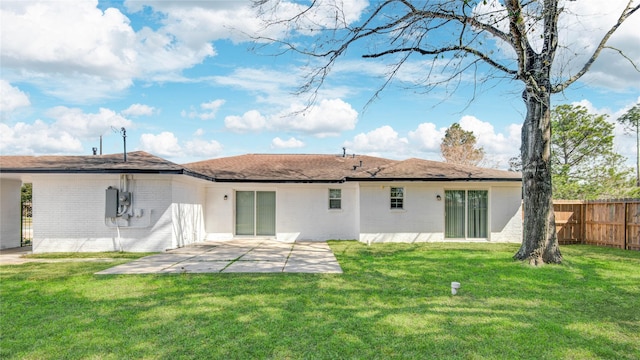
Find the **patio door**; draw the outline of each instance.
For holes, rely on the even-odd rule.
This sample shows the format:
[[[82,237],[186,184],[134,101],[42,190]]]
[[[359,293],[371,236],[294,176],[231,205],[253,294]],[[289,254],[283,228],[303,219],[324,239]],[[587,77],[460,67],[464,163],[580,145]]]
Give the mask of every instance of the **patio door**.
[[[484,190],[445,190],[445,238],[461,239],[468,238],[488,238],[488,191]]]
[[[274,191],[236,191],[235,232],[236,235],[253,236],[275,236],[275,215],[276,199]]]

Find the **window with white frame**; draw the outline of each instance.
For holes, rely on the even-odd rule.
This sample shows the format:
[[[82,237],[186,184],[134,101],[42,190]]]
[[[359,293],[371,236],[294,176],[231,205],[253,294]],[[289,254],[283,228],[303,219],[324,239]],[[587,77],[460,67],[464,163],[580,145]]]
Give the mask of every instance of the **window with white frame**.
[[[390,208],[393,209],[403,209],[404,192],[404,188],[402,187],[391,187],[390,190]]]
[[[341,199],[342,201],[341,193],[341,189],[329,189],[329,209],[341,209]]]

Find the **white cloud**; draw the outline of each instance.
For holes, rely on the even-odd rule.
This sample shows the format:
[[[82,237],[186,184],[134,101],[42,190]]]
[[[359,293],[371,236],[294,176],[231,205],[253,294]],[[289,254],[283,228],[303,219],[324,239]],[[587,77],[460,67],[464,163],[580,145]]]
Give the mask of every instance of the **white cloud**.
[[[52,122],[36,119],[32,125],[20,122],[12,126],[2,124],[2,142],[0,146],[1,153],[12,154],[75,154],[84,152],[82,141],[87,140],[97,143],[100,136],[110,134],[114,127],[118,132],[121,127],[129,127],[133,125],[131,121],[109,109],[102,108],[96,113],[84,113],[81,109],[58,106],[45,111],[47,116]]]
[[[139,143],[139,148],[144,151],[163,157],[171,157],[180,156],[182,153],[182,149],[178,142],[177,136],[170,132],[162,132],[158,135],[150,134],[142,134]]]
[[[125,1],[125,5],[129,11],[136,12],[143,10],[143,7],[149,7],[163,16],[163,30],[179,38],[190,47],[196,48],[202,44],[219,39],[229,39],[236,43],[249,40],[249,37],[263,27],[261,21],[257,16],[249,1],[179,1],[153,0],[137,1]]]
[[[129,24],[129,19],[118,10],[113,8],[102,11],[96,7],[97,1],[79,1],[72,3],[64,1],[41,2],[3,2],[2,8],[3,30],[2,42],[3,46],[2,56],[3,66],[12,67],[16,66],[38,72],[56,72],[68,74],[81,73],[120,78],[129,77],[133,71],[132,67],[135,63],[135,54],[130,47],[134,43],[135,35]]]
[[[637,143],[635,133],[631,133],[625,129],[625,127],[616,120],[623,115],[636,104],[640,103],[640,97],[638,97],[635,102],[632,102],[616,110],[608,108],[596,108],[587,98],[570,104],[574,106],[583,106],[590,114],[603,114],[608,115],[607,122],[614,124],[614,151],[625,157],[627,159],[626,164],[631,167],[635,167],[636,165]]]
[[[418,148],[422,151],[427,152],[440,152],[440,145],[445,134],[447,128],[436,129],[436,125],[432,123],[421,123],[415,131],[410,131],[408,136],[412,143],[417,144]]]
[[[13,86],[8,82],[0,78],[0,113],[4,113],[3,114],[11,112],[20,107],[25,107],[30,105],[29,96],[16,87]]]
[[[208,141],[203,140],[199,139],[195,139],[186,142],[184,146],[184,151],[185,155],[189,156],[205,158],[211,158],[219,156],[223,150],[223,146],[218,142],[214,140]]]
[[[230,87],[259,94],[257,101],[272,104],[276,104],[282,106],[288,106],[292,103],[291,90],[299,86],[300,73],[300,69],[288,69],[285,71],[278,71],[267,68],[235,68],[231,74],[220,76],[213,76],[213,81],[219,85]]]
[[[200,108],[205,111],[203,112],[191,111],[188,115],[189,118],[198,118],[204,120],[214,119],[219,109],[226,101],[221,99],[216,99],[218,100],[213,100],[209,102],[200,104]],[[184,110],[181,115],[185,116],[186,112]]]
[[[165,131],[158,134],[142,134],[139,143],[139,149],[163,157],[171,159],[187,157],[190,158],[210,158],[218,156],[222,153],[223,147],[218,141],[212,140],[208,141],[201,139],[194,139],[182,142],[171,132]]]
[[[200,63],[207,57],[215,55],[210,39],[195,43],[171,33],[171,29],[161,27],[155,30],[145,27],[136,32],[132,27],[129,19],[116,8],[99,9],[95,0],[72,1],[57,1],[1,2],[0,9],[2,17],[1,58],[5,74],[40,87],[49,94],[78,102],[108,97],[131,86],[134,79],[152,79],[176,76],[183,70]]]
[[[304,142],[301,141],[293,137],[291,137],[287,140],[283,140],[279,137],[277,137],[273,139],[271,144],[271,148],[278,149],[296,148],[300,148],[305,146]]]
[[[358,153],[378,153],[382,152],[399,154],[405,151],[408,144],[407,138],[401,137],[398,134],[391,126],[386,125],[366,133],[361,133],[355,136],[352,141],[346,141],[345,145],[348,149]]]
[[[477,139],[478,145],[482,146],[488,154],[517,154],[519,150],[521,140],[520,133],[521,129],[520,125],[512,124],[507,127],[507,134],[500,133],[496,133],[492,123],[482,121],[473,116],[465,115],[459,121],[460,126],[465,130],[473,132]]]
[[[618,153],[626,158],[626,165],[630,167],[636,167],[637,146],[636,135],[626,130],[622,124],[616,122],[614,130],[614,150]]]
[[[305,109],[303,105],[296,104],[276,115],[270,118],[269,124],[272,129],[301,132],[319,137],[338,136],[341,132],[354,129],[358,119],[358,113],[347,103],[340,99],[326,99],[321,101],[317,104]]]
[[[197,137],[204,135],[205,131],[203,130],[205,129],[199,128],[192,134]]]
[[[137,104],[133,104],[126,109],[122,111],[122,114],[128,116],[149,116],[153,115],[156,111],[157,110],[153,107],[147,105],[136,103]]]
[[[131,84],[131,79],[138,70],[135,47],[135,34],[129,24],[129,19],[113,8],[102,11],[96,7],[97,1],[79,1],[71,3],[64,1],[36,2],[2,2],[1,8],[2,16],[2,45],[1,60],[5,71],[10,75],[35,84],[49,93],[64,97],[72,97],[84,99],[94,96],[106,96],[110,91],[123,89]]]
[[[264,131],[287,131],[307,134],[322,138],[330,136],[336,136],[345,131],[354,129],[358,118],[358,113],[347,103],[340,99],[325,99],[314,105],[307,107],[300,104],[293,104],[288,108],[268,117],[263,116],[258,110],[251,110],[240,116],[226,116],[225,125],[229,130],[240,133]]]
[[[111,132],[115,128],[118,132],[121,127],[130,127],[132,122],[112,110],[104,108],[100,108],[98,113],[89,114],[85,113],[79,108],[71,108],[59,106],[49,109],[46,113],[50,118],[55,119],[55,127],[61,130],[68,132],[74,136],[85,139],[90,138],[97,138],[101,135]]]
[[[251,110],[240,116],[227,116],[224,121],[227,128],[232,131],[240,133],[260,131],[265,129],[267,125],[266,118],[260,114],[257,110]]]
[[[83,151],[82,144],[80,140],[66,131],[59,129],[40,120],[36,120],[33,124],[28,124],[20,122],[11,127],[3,123],[0,123],[0,153],[6,155],[14,154],[25,155],[54,154],[77,154]]]

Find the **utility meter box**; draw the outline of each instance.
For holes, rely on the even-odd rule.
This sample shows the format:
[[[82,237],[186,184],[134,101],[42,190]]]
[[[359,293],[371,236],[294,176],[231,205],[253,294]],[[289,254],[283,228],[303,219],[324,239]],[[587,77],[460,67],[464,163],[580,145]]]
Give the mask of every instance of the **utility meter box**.
[[[118,207],[119,204],[118,201],[119,190],[115,188],[110,187],[106,189],[105,202],[105,218],[113,218],[117,217]]]
[[[119,193],[118,200],[118,205],[124,205],[122,206],[131,205],[131,192],[125,192],[123,191]]]

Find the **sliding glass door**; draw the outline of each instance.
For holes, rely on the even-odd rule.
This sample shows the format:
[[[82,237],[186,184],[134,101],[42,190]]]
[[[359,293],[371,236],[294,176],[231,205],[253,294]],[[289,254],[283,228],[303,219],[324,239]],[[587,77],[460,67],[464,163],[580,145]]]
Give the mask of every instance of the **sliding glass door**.
[[[467,238],[487,238],[488,204],[488,191],[468,191],[467,214]]]
[[[275,235],[275,208],[276,204],[275,199],[275,192],[270,192],[260,191],[256,193],[256,219],[255,234],[259,236],[271,236]]]
[[[445,191],[445,238],[465,238],[465,206],[466,200],[465,191]]]
[[[271,191],[236,191],[235,232],[236,235],[257,236],[275,236],[275,209],[276,201],[275,192]]]
[[[488,191],[484,190],[447,190],[445,193],[445,238],[488,238]]]

